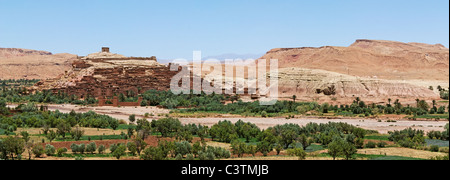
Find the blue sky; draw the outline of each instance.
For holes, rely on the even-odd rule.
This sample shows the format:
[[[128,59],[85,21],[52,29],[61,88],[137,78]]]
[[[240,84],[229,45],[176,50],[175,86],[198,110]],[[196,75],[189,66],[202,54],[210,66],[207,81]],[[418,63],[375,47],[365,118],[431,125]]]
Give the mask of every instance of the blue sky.
[[[191,59],[193,50],[201,50],[204,56],[211,56],[229,53],[246,54],[262,54],[273,48],[310,46],[317,47],[326,45],[339,46],[348,46],[358,39],[369,39],[392,40],[404,42],[420,42],[433,44],[440,43],[449,48],[449,0],[443,0],[293,0],[145,0],[0,0],[0,47],[12,47],[43,50],[59,53],[64,52],[81,55],[99,51],[101,46],[109,46],[113,52],[131,56],[156,56],[163,59],[182,58]]]

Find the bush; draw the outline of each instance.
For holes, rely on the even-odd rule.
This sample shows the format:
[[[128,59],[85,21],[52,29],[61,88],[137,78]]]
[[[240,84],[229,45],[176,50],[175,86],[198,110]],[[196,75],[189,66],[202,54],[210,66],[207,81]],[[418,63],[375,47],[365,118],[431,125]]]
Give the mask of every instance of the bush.
[[[105,152],[106,148],[104,145],[100,145],[98,148],[98,152],[99,154],[103,154]]]
[[[84,154],[85,150],[86,152],[86,148],[85,144],[81,144],[77,146],[79,147],[77,149],[79,153]]]
[[[302,149],[304,148],[296,148],[294,149],[290,149],[288,150],[288,154],[291,156],[295,156],[299,158],[299,160],[305,160],[306,158],[307,153]]]
[[[449,153],[449,147],[441,147],[439,150],[439,152],[445,153]]]
[[[179,160],[177,161],[182,160],[183,160],[183,156],[180,154],[178,154],[175,159],[175,160]]]
[[[75,154],[78,153],[78,144],[77,146],[74,142],[73,145],[72,143],[70,147],[72,152],[73,153]]]
[[[54,155],[56,151],[55,147],[49,144],[48,143],[45,147],[45,154],[48,156],[52,156]]]
[[[117,149],[118,145],[116,144],[111,144],[109,149],[110,149],[111,154],[112,153]]]
[[[387,143],[382,141],[381,141],[376,145],[380,148],[382,148],[386,147]]]
[[[430,151],[433,152],[439,152],[439,146],[435,145],[431,145],[433,146],[430,146]]]
[[[137,152],[137,147],[135,142],[128,142],[127,147],[129,151],[131,154],[131,155],[135,156]]]
[[[112,152],[113,157],[117,158],[118,160],[123,156],[125,155],[125,152],[127,148],[124,144],[119,144],[116,149]]]
[[[97,146],[95,142],[91,142],[91,143],[87,145],[86,150],[86,152],[93,154],[96,150],[97,148]]]
[[[194,160],[194,155],[193,154],[189,154],[186,156],[186,160]]]
[[[32,153],[34,154],[36,158],[40,158],[45,152],[44,147],[41,145],[35,145],[32,149]]]
[[[57,151],[57,155],[58,157],[62,157],[68,150],[68,149],[64,147],[65,148],[58,148]]]
[[[365,148],[376,148],[376,143],[375,143],[371,141],[369,141],[365,146]]]

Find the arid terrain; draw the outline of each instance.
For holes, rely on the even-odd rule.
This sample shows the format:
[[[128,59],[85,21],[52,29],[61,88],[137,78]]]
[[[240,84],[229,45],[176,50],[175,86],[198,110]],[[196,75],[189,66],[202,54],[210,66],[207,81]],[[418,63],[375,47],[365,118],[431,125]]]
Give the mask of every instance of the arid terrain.
[[[358,40],[348,47],[338,47],[326,46],[318,48],[278,48],[270,51],[260,59],[279,59],[279,93],[281,97],[291,97],[295,95],[302,100],[315,99],[322,102],[330,102],[333,97],[338,102],[345,103],[353,97],[361,97],[367,101],[376,103],[385,102],[389,98],[397,98],[403,101],[410,101],[416,98],[435,100],[439,99],[439,91],[435,90],[429,90],[429,86],[449,88],[449,49],[439,44],[433,45],[418,43],[406,43],[391,41],[367,40]],[[316,94],[316,89],[323,89],[334,85],[336,88],[336,95],[332,97]]]
[[[49,52],[23,49],[13,48],[0,48],[0,68],[2,69],[0,73],[0,79],[42,79],[42,80],[56,77],[71,69],[72,62],[77,59],[77,55],[67,54],[53,54]]]

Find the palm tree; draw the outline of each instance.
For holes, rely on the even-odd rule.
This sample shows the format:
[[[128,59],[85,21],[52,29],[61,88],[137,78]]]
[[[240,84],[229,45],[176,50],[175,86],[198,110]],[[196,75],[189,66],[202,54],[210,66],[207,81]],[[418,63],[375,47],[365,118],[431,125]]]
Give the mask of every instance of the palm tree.
[[[392,99],[390,98],[388,100],[390,106],[391,104]]]
[[[292,97],[295,104],[297,96],[296,95],[292,95],[294,96]]]
[[[416,105],[418,108],[420,100],[420,99],[416,99]]]

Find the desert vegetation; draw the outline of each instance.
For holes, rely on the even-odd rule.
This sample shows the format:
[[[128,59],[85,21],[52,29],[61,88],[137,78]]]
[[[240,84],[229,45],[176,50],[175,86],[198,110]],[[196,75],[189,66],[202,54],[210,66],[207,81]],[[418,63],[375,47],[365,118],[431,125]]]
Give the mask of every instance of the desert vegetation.
[[[360,154],[361,149],[392,148],[404,148],[441,153],[448,152],[448,146],[441,144],[448,141],[448,123],[445,127],[445,131],[432,131],[427,134],[423,131],[410,128],[405,130],[389,132],[389,135],[380,135],[377,131],[363,129],[346,123],[331,122],[322,124],[310,123],[304,126],[296,124],[284,124],[262,129],[254,124],[240,120],[234,123],[226,120],[218,122],[210,127],[196,124],[183,124],[175,117],[186,114],[205,113],[230,114],[265,118],[282,116],[288,119],[296,116],[337,116],[376,117],[380,115],[403,115],[411,119],[422,118],[440,120],[448,119],[448,106],[439,106],[435,100],[430,104],[424,100],[416,99],[416,106],[404,105],[398,100],[388,99],[387,104],[367,104],[360,98],[355,98],[352,104],[342,105],[319,104],[315,102],[298,102],[294,96],[292,101],[279,101],[271,106],[260,106],[258,101],[252,102],[244,102],[237,96],[227,96],[214,94],[208,95],[203,93],[199,95],[188,94],[184,95],[175,95],[169,91],[148,91],[138,95],[134,93],[119,94],[120,101],[135,101],[139,95],[143,98],[141,106],[158,106],[171,109],[171,113],[153,120],[149,120],[150,114],[146,114],[143,119],[133,114],[128,118],[128,122],[92,112],[80,113],[73,111],[69,113],[62,113],[58,111],[48,111],[42,103],[96,104],[96,100],[92,97],[81,99],[60,92],[56,94],[46,91],[30,94],[22,87],[3,86],[0,96],[0,159],[39,159],[44,157],[65,158],[81,160],[87,158],[131,159],[156,160],[207,160],[256,157],[287,157],[292,156],[298,159],[318,158],[341,159],[409,159],[405,157]],[[108,130],[113,134],[86,134],[86,128]],[[209,142],[225,143],[224,147],[210,146]],[[8,108],[6,103],[20,103],[14,109]],[[62,142],[71,142],[64,146],[56,146]],[[432,159],[444,159],[449,157],[436,156]],[[104,143],[110,140],[114,143]]]
[[[448,141],[448,123],[443,132],[431,132],[426,135],[423,131],[410,129],[392,132],[387,137],[378,135],[378,132],[364,129],[344,123],[332,123],[322,124],[310,123],[302,127],[296,124],[289,124],[279,125],[262,130],[252,123],[223,121],[219,122],[211,127],[192,124],[182,125],[178,119],[169,117],[156,120],[137,119],[135,124],[119,124],[118,120],[91,112],[85,113],[78,113],[72,112],[67,114],[56,112],[42,111],[30,102],[10,111],[8,116],[0,115],[1,129],[5,132],[0,141],[0,158],[14,160],[27,158],[34,159],[49,157],[72,158],[80,160],[86,158],[98,158],[127,159],[134,158],[146,160],[209,160],[233,158],[280,156],[278,157],[293,156],[299,159],[305,159],[309,157],[329,157],[335,159],[381,158],[377,156],[358,154],[358,149],[372,148],[402,147],[435,152],[445,152],[445,149],[434,145],[427,146],[426,139]],[[108,135],[96,140],[89,135],[88,142],[76,142],[86,136],[83,129],[84,127],[103,129],[121,129],[126,131],[121,133],[118,138],[124,141],[106,145],[100,144],[108,139]],[[32,128],[39,129],[39,134],[31,134],[27,131],[17,131],[18,128]],[[57,147],[51,141],[72,142],[69,147]],[[224,147],[216,147],[208,145],[208,141],[228,144],[228,148]],[[151,145],[147,143],[149,138],[158,138],[156,142]],[[31,139],[33,136],[43,139],[41,143]],[[441,159],[446,157],[437,156],[433,159]]]

